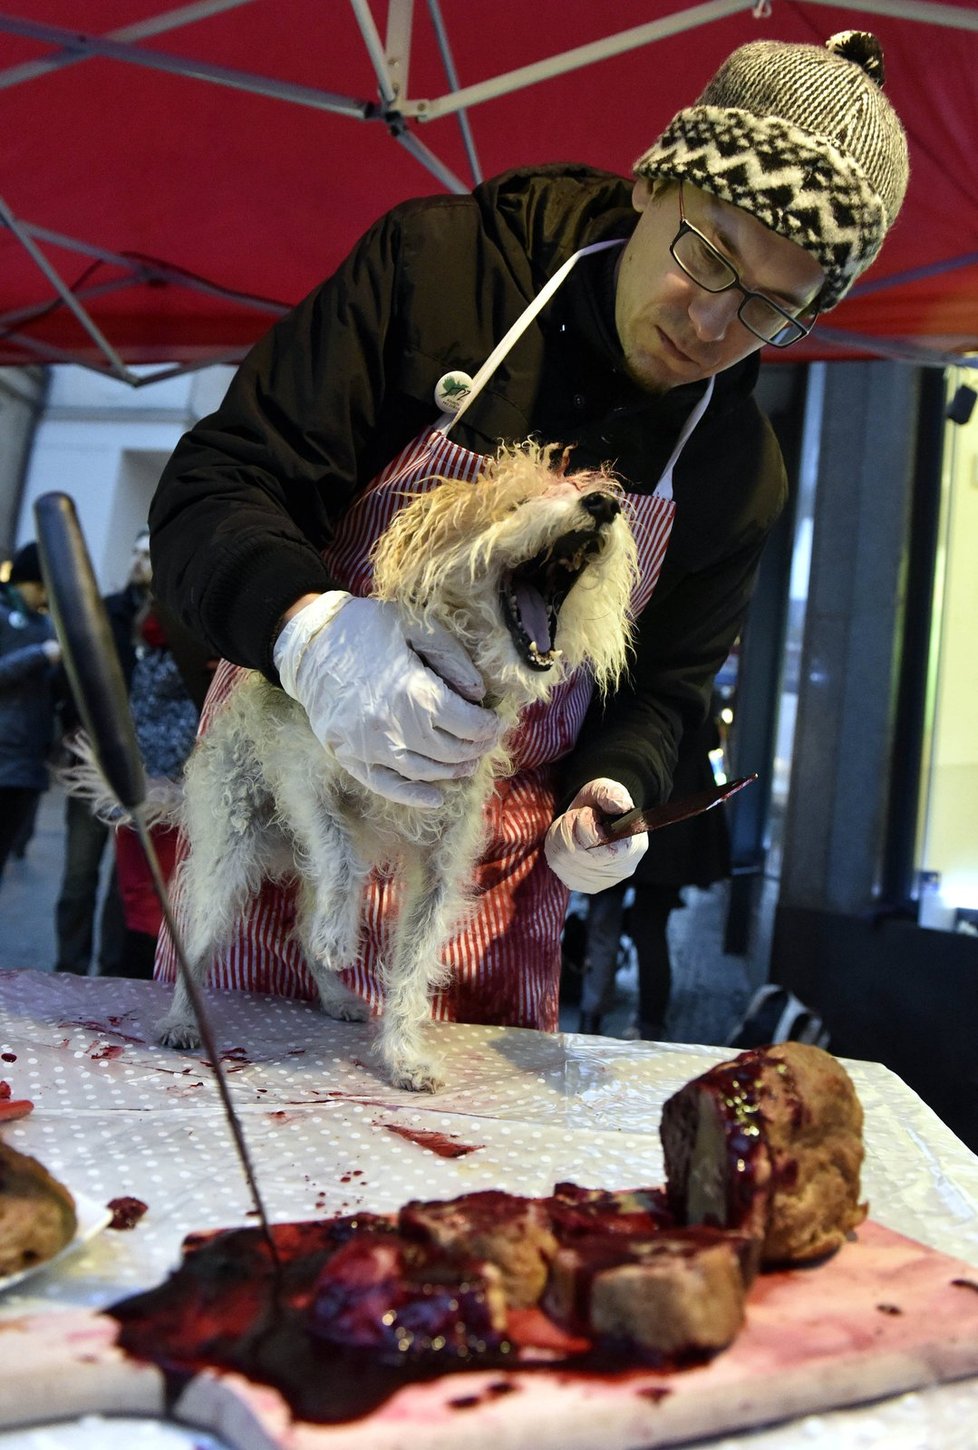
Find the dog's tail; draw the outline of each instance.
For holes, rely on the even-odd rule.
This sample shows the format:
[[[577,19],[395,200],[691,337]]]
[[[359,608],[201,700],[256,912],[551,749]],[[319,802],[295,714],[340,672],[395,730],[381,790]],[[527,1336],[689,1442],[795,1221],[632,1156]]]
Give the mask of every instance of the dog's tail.
[[[71,796],[88,802],[93,815],[107,824],[114,826],[132,824],[132,817],[118,801],[101,771],[90,740],[84,731],[77,731],[64,742],[73,757],[71,762],[60,767],[54,772],[57,780]],[[147,780],[144,819],[147,826],[177,824],[182,813],[183,791],[180,783],[164,777],[152,777]]]

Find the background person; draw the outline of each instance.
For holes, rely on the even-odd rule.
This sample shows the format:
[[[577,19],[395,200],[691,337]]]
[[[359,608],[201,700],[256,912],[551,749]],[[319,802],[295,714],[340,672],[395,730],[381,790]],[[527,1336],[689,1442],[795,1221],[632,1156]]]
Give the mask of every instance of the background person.
[[[0,596],[0,878],[19,834],[33,817],[40,796],[49,786],[48,760],[55,738],[55,679],[61,652],[47,611],[47,591],[42,576],[37,545],[33,542],[24,545],[14,556],[7,582]]]
[[[680,736],[706,716],[713,678],[741,628],[763,544],[785,501],[785,471],[774,436],[752,397],[762,345],[798,340],[872,262],[900,208],[908,176],[905,134],[881,90],[883,60],[872,37],[850,32],[822,47],[759,42],[739,48],[636,163],[633,183],[578,165],[508,172],[471,193],[408,202],[379,220],[336,274],[276,325],[244,361],[219,409],[184,437],[164,473],[150,514],[157,593],[223,659],[203,721],[235,685],[235,665],[262,671],[302,703],[314,731],[358,779],[385,796],[438,810],[441,781],[470,772],[496,731],[465,654],[444,636],[413,652],[370,592],[370,546],[398,507],[440,473],[474,479],[486,454],[529,435],[571,446],[571,468],[613,461],[625,487],[642,566],[636,658],[628,681],[604,707],[589,701],[588,680],[576,678],[544,711],[528,712],[517,742],[515,772],[492,801],[473,918],[449,950],[452,978],[431,1004],[435,1016],[555,1029],[567,888],[593,893],[632,875],[648,841],[641,836],[595,850],[597,816],[668,797]],[[266,883],[254,912],[213,968],[212,983],[314,998],[316,991],[291,932],[291,898]],[[378,879],[366,904],[359,962],[346,981],[372,1001],[383,996],[377,968],[392,900]],[[460,391],[467,394],[453,421],[436,410]],[[176,962],[165,943],[157,973],[172,980]],[[537,315],[531,308],[551,278],[561,283]]]
[[[55,913],[56,953],[55,971],[87,975],[92,961],[95,923],[103,859],[110,834],[109,827],[90,810],[87,802],[67,792],[65,798],[64,867]],[[135,665],[140,626],[149,606],[151,575],[148,529],[143,528],[134,539],[126,583],[123,588],[103,598],[127,691]],[[124,968],[125,922],[114,862],[109,872],[99,918],[98,970],[101,975],[118,975]],[[82,726],[66,674],[61,676],[60,727],[70,756],[70,738]]]
[[[174,655],[161,616],[152,602],[140,628],[141,647],[131,675],[130,704],[136,740],[146,773],[148,793],[167,784],[178,789],[185,762],[195,743],[199,713]],[[135,829],[121,825],[114,834],[117,873],[125,923],[124,945],[118,967],[105,974],[151,979],[157,937],[162,921],[162,912],[143,848]],[[174,868],[177,839],[176,827],[156,823],[149,830],[164,882],[168,882]]]

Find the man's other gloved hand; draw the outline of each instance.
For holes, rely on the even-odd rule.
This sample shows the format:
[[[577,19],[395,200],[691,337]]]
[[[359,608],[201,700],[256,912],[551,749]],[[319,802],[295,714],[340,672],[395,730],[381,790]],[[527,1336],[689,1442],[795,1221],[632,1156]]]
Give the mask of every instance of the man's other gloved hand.
[[[314,733],[356,780],[379,795],[409,806],[436,808],[444,796],[436,782],[472,775],[479,759],[497,739],[501,728],[497,715],[475,703],[485,693],[482,678],[461,645],[441,626],[405,635],[392,604],[333,590],[314,599],[287,622],[275,644],[273,658],[284,689],[305,708]]]
[[[561,881],[572,890],[590,894],[599,892],[631,876],[649,844],[648,833],[641,833],[610,844],[597,845],[592,851],[587,848],[604,839],[599,823],[603,815],[618,815],[633,808],[633,802],[628,791],[616,781],[602,777],[584,785],[565,812],[554,820],[547,833],[544,850],[548,864]]]

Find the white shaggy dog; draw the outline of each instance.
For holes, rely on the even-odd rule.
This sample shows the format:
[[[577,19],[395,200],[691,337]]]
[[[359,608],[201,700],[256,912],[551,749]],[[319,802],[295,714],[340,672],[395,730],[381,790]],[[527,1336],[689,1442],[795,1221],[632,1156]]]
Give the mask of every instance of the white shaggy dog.
[[[463,920],[470,880],[484,840],[483,808],[497,778],[509,768],[505,739],[483,757],[473,776],[444,783],[444,805],[435,809],[405,806],[378,796],[354,780],[313,735],[301,705],[256,673],[248,672],[199,741],[186,767],[182,821],[191,848],[182,868],[182,918],[187,956],[196,979],[204,980],[213,951],[224,941],[262,878],[298,877],[297,931],[325,1011],[336,1018],[365,1018],[370,1009],[341,982],[336,972],[356,961],[362,889],[372,867],[394,868],[401,883],[401,903],[383,968],[385,999],[379,1029],[379,1050],[388,1077],[395,1086],[432,1092],[441,1084],[422,1043],[431,993],[443,977],[442,948]],[[408,627],[437,620],[463,644],[486,684],[485,700],[508,732],[526,705],[549,698],[556,684],[580,666],[590,668],[601,691],[615,684],[625,669],[632,631],[628,605],[637,574],[635,542],[621,507],[621,489],[606,472],[567,473],[552,449],[529,445],[502,451],[475,483],[446,479],[402,508],[378,543],[374,556],[374,596],[396,603]],[[171,1009],[160,1025],[160,1041],[180,1048],[198,1044],[187,991],[178,978]]]

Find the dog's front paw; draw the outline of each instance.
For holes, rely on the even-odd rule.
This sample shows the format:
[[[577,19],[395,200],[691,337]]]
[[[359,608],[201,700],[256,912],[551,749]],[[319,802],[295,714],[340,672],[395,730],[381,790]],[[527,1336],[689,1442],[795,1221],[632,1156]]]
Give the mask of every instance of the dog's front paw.
[[[370,1019],[371,1014],[369,1006],[362,1002],[344,1004],[337,1006],[323,1007],[324,1014],[335,1020],[349,1022],[364,1022]]]
[[[370,1019],[371,1011],[369,1004],[350,989],[331,972],[328,976],[318,975],[317,982],[321,1008],[324,1014],[335,1020],[353,1022],[362,1022]]]
[[[388,1059],[387,1068],[391,1083],[396,1087],[418,1092],[434,1093],[440,1091],[445,1085],[434,1064],[423,1058],[412,1058],[400,1057],[392,1061]]]
[[[200,1045],[200,1035],[196,1023],[183,1018],[174,1018],[166,1017],[157,1025],[157,1040],[160,1045],[176,1049],[197,1049]]]

